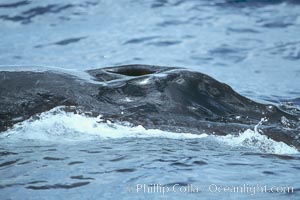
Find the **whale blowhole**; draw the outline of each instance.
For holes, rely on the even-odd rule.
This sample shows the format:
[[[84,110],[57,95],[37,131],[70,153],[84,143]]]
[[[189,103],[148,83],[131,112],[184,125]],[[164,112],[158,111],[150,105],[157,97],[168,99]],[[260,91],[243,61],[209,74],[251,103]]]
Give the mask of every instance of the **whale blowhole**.
[[[115,70],[107,70],[107,72],[123,75],[130,76],[140,76],[147,75],[155,73],[155,72],[156,71],[145,68],[142,68],[132,67],[130,68],[119,68]]]

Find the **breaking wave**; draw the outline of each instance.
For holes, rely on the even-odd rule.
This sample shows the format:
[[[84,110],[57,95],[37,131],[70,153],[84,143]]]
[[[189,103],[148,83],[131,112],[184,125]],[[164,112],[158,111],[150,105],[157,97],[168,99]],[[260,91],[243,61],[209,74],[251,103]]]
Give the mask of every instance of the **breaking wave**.
[[[235,148],[244,147],[267,153],[282,154],[294,154],[299,153],[296,149],[282,142],[278,142],[271,139],[264,135],[260,134],[259,129],[259,124],[252,130],[249,129],[238,135],[234,134],[230,134],[225,136],[210,136],[205,133],[200,134],[182,133],[169,132],[156,129],[145,129],[142,125],[134,126],[128,123],[113,123],[109,121],[104,121],[99,115],[97,118],[71,112],[65,112],[62,107],[58,107],[43,113],[38,116],[33,117],[23,122],[17,124],[7,131],[2,133],[0,136],[1,139],[14,140],[38,140],[62,143],[86,141],[96,139],[115,139],[128,137],[147,138],[158,138],[156,137],[175,139],[196,139],[209,137],[214,139],[215,141]]]
[[[231,134],[224,136],[220,136],[216,139],[227,144],[234,147],[244,147],[263,152],[275,154],[295,154],[299,153],[297,149],[288,145],[283,142],[279,142],[272,140],[274,139],[269,138],[265,135],[262,135],[259,130],[259,125],[266,119],[262,119],[254,128],[254,130],[248,129],[237,136],[231,135]]]

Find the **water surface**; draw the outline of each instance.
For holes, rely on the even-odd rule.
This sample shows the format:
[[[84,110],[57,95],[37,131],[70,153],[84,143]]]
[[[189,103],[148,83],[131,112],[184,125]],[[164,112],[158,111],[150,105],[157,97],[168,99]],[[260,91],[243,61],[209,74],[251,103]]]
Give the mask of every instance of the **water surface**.
[[[241,94],[257,101],[276,103],[293,102],[296,106],[300,106],[300,61],[300,5],[298,1],[288,0],[255,1],[221,0],[210,1],[206,0],[153,0],[139,1],[121,0],[117,2],[106,0],[97,1],[71,0],[16,1],[2,0],[0,4],[0,69],[22,70],[26,68],[39,69],[49,67],[76,72],[94,68],[135,63],[184,67],[211,75],[215,78],[230,85]],[[55,115],[49,112],[40,120],[28,121],[1,135],[0,142],[0,199],[145,199],[183,199],[242,199],[299,199],[300,193],[299,153],[293,148],[281,143],[269,140],[253,130],[249,130],[236,137],[194,136],[187,133],[178,134],[108,123],[97,124],[97,119],[63,113]],[[215,192],[214,185],[222,186],[277,187],[293,186],[293,192]],[[160,192],[137,192],[137,184],[144,184],[150,187],[154,184],[167,188],[176,185],[177,190],[164,194]],[[191,185],[198,187],[199,192],[177,192],[182,187],[188,188]]]

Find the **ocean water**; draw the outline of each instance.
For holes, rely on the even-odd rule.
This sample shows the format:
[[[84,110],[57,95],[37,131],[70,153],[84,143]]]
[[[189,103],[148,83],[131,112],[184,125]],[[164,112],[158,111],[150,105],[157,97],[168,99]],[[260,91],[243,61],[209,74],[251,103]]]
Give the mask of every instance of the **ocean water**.
[[[54,69],[83,75],[83,70],[134,63],[184,67],[207,74],[233,87],[237,92],[254,100],[279,105],[288,102],[300,108],[300,3],[296,0],[173,0],[118,1],[102,0],[46,0],[40,1],[20,0],[1,0],[0,5],[0,70],[35,70]],[[281,142],[276,142],[260,134],[259,124],[235,137],[230,133],[226,136],[214,136],[205,134],[175,133],[158,130],[147,130],[141,126],[133,126],[127,123],[117,124],[102,120],[101,116],[94,118],[80,114],[65,113],[59,106],[34,118],[16,125],[11,129],[0,134],[0,199],[200,199],[300,199],[300,154],[296,149]]]

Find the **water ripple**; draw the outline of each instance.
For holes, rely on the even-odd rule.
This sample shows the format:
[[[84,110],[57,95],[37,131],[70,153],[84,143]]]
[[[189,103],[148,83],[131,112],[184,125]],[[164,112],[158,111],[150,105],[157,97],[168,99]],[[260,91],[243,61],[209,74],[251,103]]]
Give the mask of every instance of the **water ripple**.
[[[75,182],[77,183],[67,184],[58,184],[50,185],[34,186],[29,186],[25,187],[28,189],[37,190],[41,190],[58,189],[71,189],[84,186],[90,184],[90,182]]]
[[[0,4],[0,8],[16,8],[22,6],[24,6],[30,4],[30,1],[26,0],[25,1],[21,1],[13,3],[4,4]]]

